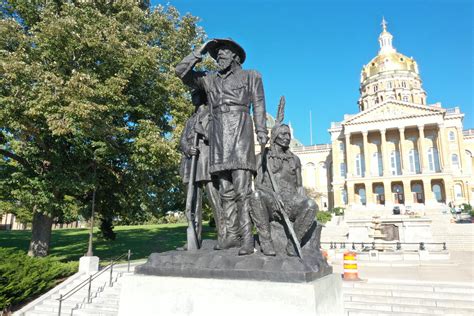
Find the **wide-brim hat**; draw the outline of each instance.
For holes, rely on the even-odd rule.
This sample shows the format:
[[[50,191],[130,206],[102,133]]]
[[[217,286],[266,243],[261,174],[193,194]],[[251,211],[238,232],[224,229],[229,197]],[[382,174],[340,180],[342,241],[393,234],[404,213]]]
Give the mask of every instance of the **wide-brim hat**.
[[[240,63],[243,64],[246,58],[246,54],[243,48],[237,43],[228,37],[227,39],[214,39],[209,42],[208,41],[207,47],[206,45],[207,50],[213,59],[217,60],[217,57],[218,49],[223,46],[227,46],[240,57]]]

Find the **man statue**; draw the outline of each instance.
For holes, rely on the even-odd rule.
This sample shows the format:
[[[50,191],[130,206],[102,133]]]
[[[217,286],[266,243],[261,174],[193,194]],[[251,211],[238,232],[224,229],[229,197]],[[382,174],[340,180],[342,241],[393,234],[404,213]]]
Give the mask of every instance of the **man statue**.
[[[222,208],[215,177],[211,177],[209,170],[209,147],[208,140],[209,110],[206,104],[206,95],[203,90],[193,90],[191,94],[192,96],[192,102],[196,109],[193,115],[187,121],[183,132],[180,139],[180,149],[182,153],[180,172],[184,184],[189,185],[192,156],[197,156],[197,160],[194,183],[195,189],[194,188],[193,200],[190,218],[194,221],[194,227],[196,231],[197,240],[199,245],[201,244],[202,222],[202,191],[205,190],[208,201],[212,209],[216,225],[218,244],[222,244],[225,234],[225,228],[223,224],[223,220]],[[198,144],[193,144],[196,134],[198,134]],[[187,244],[183,248],[187,249]]]
[[[266,148],[257,158],[259,168],[255,182],[255,191],[252,195],[251,201],[252,209],[251,216],[256,226],[260,241],[261,248],[264,254],[270,256],[276,255],[271,237],[270,221],[278,221],[284,226],[290,225],[288,231],[293,230],[297,240],[293,240],[292,236],[288,236],[286,251],[289,256],[301,255],[295,251],[301,246],[301,242],[311,227],[315,219],[317,208],[316,203],[306,196],[302,183],[301,170],[301,163],[298,157],[289,150],[291,138],[290,129],[288,125],[283,124],[284,99],[282,96],[275,125],[271,131],[270,148]],[[289,223],[284,221],[285,215],[289,219]]]
[[[206,42],[203,46],[186,57],[176,66],[176,73],[184,83],[194,89],[203,89],[207,95],[211,116],[209,131],[210,159],[210,172],[218,178],[220,195],[225,219],[226,237],[222,247],[218,245],[216,249],[240,246],[239,255],[247,255],[253,253],[254,248],[250,215],[251,176],[256,170],[256,159],[254,149],[254,130],[249,109],[253,108],[253,119],[259,143],[264,146],[268,140],[266,125],[266,113],[263,84],[261,76],[257,71],[241,69],[247,55],[241,46],[231,39],[214,39]],[[206,52],[216,60],[218,68],[217,72],[208,73],[193,70],[194,66],[201,61]]]

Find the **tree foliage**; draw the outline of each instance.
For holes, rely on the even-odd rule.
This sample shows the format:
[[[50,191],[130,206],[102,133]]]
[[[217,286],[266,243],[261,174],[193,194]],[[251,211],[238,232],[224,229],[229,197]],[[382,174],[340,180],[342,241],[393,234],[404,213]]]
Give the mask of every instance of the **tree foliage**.
[[[144,213],[182,209],[183,200],[177,172],[179,157],[177,150],[178,137],[192,108],[183,85],[174,74],[174,65],[190,52],[192,46],[201,44],[204,32],[196,26],[197,18],[190,15],[181,16],[173,6],[150,8],[147,1],[123,0],[119,1],[1,0],[0,19],[0,155],[0,199],[5,208],[16,210],[26,218],[35,210],[56,218],[68,219],[80,214],[88,215],[93,189],[97,188],[96,209],[104,219],[139,216]]]

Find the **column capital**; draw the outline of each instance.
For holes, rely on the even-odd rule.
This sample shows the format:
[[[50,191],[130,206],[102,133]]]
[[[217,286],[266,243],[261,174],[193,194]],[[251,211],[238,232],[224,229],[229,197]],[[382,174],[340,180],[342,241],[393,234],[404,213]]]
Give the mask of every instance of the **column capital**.
[[[386,129],[384,128],[385,129],[381,129],[379,130],[381,134],[386,134]]]
[[[420,130],[424,130],[424,124],[421,124],[417,125],[418,129]]]
[[[350,138],[351,134],[350,132],[344,132],[344,135],[346,139],[349,138]]]
[[[369,136],[368,135],[368,131],[362,131],[362,135],[365,137]]]
[[[438,125],[438,129],[439,127],[440,129],[445,127],[445,123],[443,122],[436,124]]]
[[[398,128],[399,130],[399,132],[404,133],[405,129],[405,127],[403,126]]]

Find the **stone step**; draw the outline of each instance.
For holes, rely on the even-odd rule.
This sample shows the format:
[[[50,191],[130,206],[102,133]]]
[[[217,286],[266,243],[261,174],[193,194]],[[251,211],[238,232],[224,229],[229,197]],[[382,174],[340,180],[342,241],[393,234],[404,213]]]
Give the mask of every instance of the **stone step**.
[[[413,283],[399,282],[395,283],[379,282],[343,282],[343,288],[379,289],[388,290],[397,290],[414,291],[418,292],[422,291],[429,292],[450,293],[469,294],[474,295],[474,286],[458,284],[423,283],[421,282]]]
[[[472,301],[472,295],[466,294],[443,292],[433,292],[421,291],[423,292],[401,290],[381,289],[374,288],[370,289],[354,288],[344,288],[342,293],[349,295],[379,296],[409,298],[431,299],[438,300],[455,300]]]
[[[429,307],[439,307],[452,308],[453,310],[461,308],[462,309],[471,309],[474,315],[474,300],[444,300],[434,299],[420,298],[408,297],[392,296],[394,297],[375,295],[372,296],[368,295],[344,294],[344,302],[356,302],[375,303],[392,304],[409,305],[413,305]]]
[[[473,311],[472,309],[457,309],[453,312],[453,308],[435,307],[431,307],[416,305],[389,304],[378,303],[356,302],[345,302],[344,306],[348,310],[372,311],[383,312],[408,313],[412,314],[419,313],[417,314],[436,315],[472,315]]]
[[[395,315],[400,316],[416,316],[427,315],[425,314],[413,313],[387,312],[388,311],[382,312],[378,311],[366,310],[348,309],[345,309],[345,315],[348,316],[364,316],[368,315],[373,316],[391,316]]]

